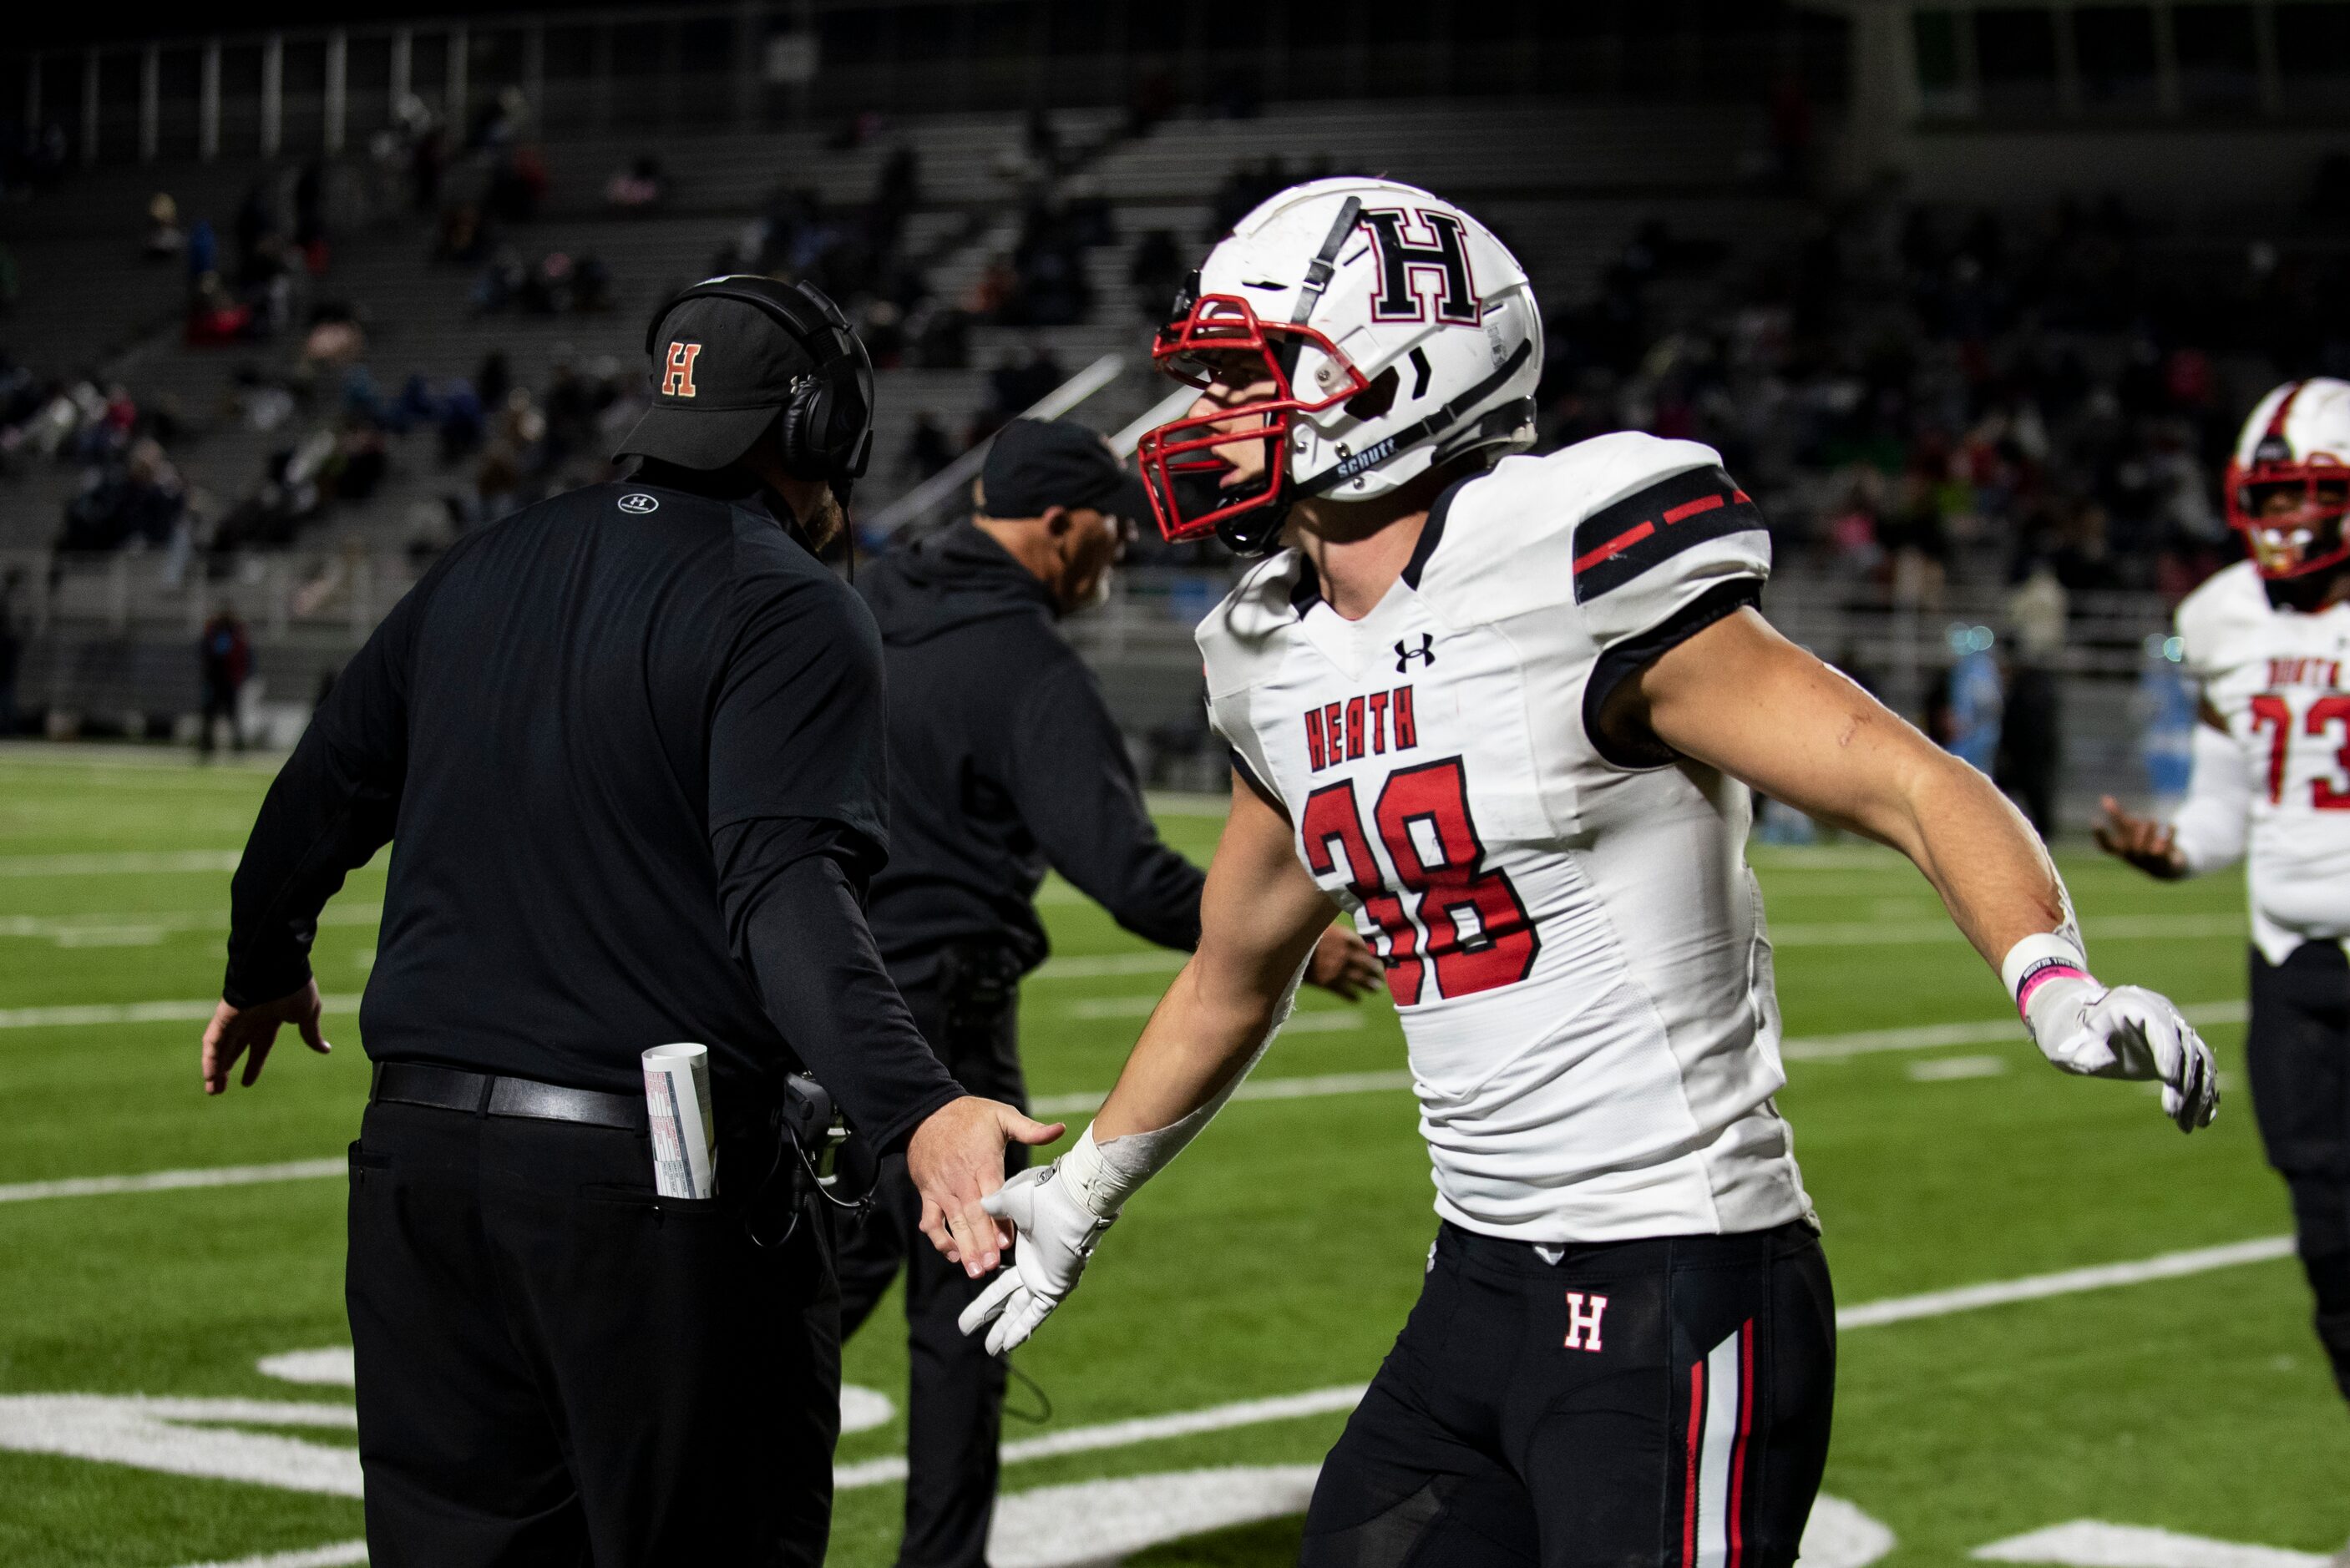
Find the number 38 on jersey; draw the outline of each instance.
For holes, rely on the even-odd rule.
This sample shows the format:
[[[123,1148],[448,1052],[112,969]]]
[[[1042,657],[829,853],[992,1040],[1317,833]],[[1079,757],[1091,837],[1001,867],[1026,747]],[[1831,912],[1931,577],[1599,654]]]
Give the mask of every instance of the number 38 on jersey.
[[[1361,798],[1351,777],[1321,786],[1310,794],[1299,826],[1305,863],[1318,877],[1342,876],[1377,931],[1365,933],[1379,950],[1392,996],[1399,1007],[1492,990],[1525,979],[1539,950],[1539,937],[1507,873],[1485,867],[1485,852],[1470,809],[1463,761],[1455,756],[1388,772],[1370,799]]]

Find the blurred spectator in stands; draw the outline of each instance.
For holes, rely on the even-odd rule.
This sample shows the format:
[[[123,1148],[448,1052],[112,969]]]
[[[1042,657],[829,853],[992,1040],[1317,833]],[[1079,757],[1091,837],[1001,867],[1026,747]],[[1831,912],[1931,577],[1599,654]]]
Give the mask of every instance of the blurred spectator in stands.
[[[2000,742],[2003,691],[1997,660],[1993,655],[1994,637],[1988,628],[1954,623],[1948,630],[1948,642],[1953,659],[1945,686],[1947,707],[1946,749],[1989,776],[1993,771]]]
[[[351,364],[359,358],[366,349],[366,333],[347,306],[322,305],[313,310],[311,324],[304,338],[302,359],[310,366],[338,367]]]
[[[462,201],[450,203],[440,214],[435,244],[435,255],[441,260],[465,266],[480,262],[493,253],[494,231],[477,204]]]
[[[297,171],[293,187],[294,226],[293,244],[307,271],[314,276],[325,273],[329,261],[326,165],[317,159],[307,160]]]
[[[521,223],[536,220],[551,180],[542,151],[536,146],[525,142],[502,151],[492,171],[487,199],[490,212],[500,221]]]
[[[264,178],[249,184],[234,218],[233,235],[236,249],[237,283],[249,284],[265,275],[265,268],[278,265],[273,255],[265,264],[262,255],[263,242],[276,238],[278,231],[275,201],[270,180]]]
[[[0,579],[0,739],[16,735],[19,726],[16,693],[23,643],[15,618],[15,600],[26,576],[21,568],[11,567]]]
[[[150,260],[167,260],[182,254],[186,244],[186,237],[179,224],[176,202],[169,193],[158,192],[151,199],[147,209],[148,225],[141,253]]]
[[[438,212],[448,151],[445,130],[420,96],[411,92],[404,96],[396,108],[394,117],[396,130],[406,156],[410,204],[420,214]]]
[[[87,473],[83,490],[66,504],[63,526],[55,547],[65,552],[105,552],[133,544],[161,548],[172,544],[185,520],[184,486],[178,472],[155,440],[142,439],[130,445],[123,460],[94,465]]]
[[[197,282],[192,292],[184,326],[184,340],[192,347],[214,346],[244,341],[262,335],[252,309],[229,293],[218,273],[206,273]]]
[[[919,482],[931,478],[949,465],[955,455],[949,438],[934,411],[925,409],[918,414],[910,432],[900,460],[901,472],[910,474]]]
[[[650,153],[639,157],[628,167],[615,172],[605,185],[605,199],[608,206],[619,212],[632,213],[648,210],[661,202],[667,194],[668,183],[660,161]]]
[[[1128,270],[1128,280],[1138,309],[1144,319],[1155,325],[1163,323],[1187,268],[1186,259],[1170,230],[1157,227],[1145,233],[1138,242]]]
[[[199,218],[190,228],[185,247],[186,275],[192,288],[203,276],[218,271],[218,249],[215,231],[210,218]]]
[[[474,382],[460,378],[450,383],[436,402],[435,420],[440,460],[443,466],[454,465],[478,450],[484,440],[486,423],[484,405]]]
[[[1001,254],[990,258],[974,281],[964,301],[964,308],[973,316],[993,320],[1016,294],[1019,279],[1009,260]]]
[[[253,656],[249,633],[232,604],[223,602],[204,627],[199,639],[198,662],[202,696],[197,746],[199,761],[209,761],[215,746],[215,722],[226,722],[232,750],[242,753],[244,743],[239,710],[241,694],[252,670]]]
[[[2062,764],[2062,692],[2054,665],[2061,654],[2067,619],[2067,598],[2053,570],[2043,561],[2007,597],[2005,609],[2012,632],[2012,656],[2003,673],[2005,691],[1993,779],[2001,788],[2014,796],[2042,837],[2053,841],[2058,826],[2055,793]]]

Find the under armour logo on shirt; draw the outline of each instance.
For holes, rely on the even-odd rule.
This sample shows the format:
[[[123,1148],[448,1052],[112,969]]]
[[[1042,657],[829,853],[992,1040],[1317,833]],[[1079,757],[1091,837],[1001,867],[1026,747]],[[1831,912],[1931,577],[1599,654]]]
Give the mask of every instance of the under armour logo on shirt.
[[[1432,649],[1433,639],[1431,633],[1422,632],[1419,649],[1409,649],[1405,640],[1399,639],[1393,646],[1397,657],[1396,669],[1399,673],[1406,673],[1412,659],[1417,659],[1423,660],[1431,668],[1434,662]]]

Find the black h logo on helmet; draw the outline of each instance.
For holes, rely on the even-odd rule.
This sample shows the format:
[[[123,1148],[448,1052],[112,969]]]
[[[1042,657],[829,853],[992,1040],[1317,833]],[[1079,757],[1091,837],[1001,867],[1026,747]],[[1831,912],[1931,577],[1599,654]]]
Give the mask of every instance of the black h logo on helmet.
[[[1414,286],[1415,269],[1437,272],[1441,286],[1437,297],[1436,319],[1443,323],[1474,325],[1482,315],[1466,253],[1465,232],[1458,217],[1443,211],[1365,210],[1360,220],[1371,234],[1380,268],[1380,288],[1373,302],[1373,318],[1379,321],[1427,320],[1426,302]],[[1429,244],[1417,243],[1406,238],[1406,222],[1416,218],[1433,237]]]

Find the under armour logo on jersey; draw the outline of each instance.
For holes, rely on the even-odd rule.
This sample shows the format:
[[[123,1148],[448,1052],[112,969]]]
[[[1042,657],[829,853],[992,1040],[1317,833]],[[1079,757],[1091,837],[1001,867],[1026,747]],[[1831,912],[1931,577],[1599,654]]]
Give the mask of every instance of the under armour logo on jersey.
[[[1432,273],[1440,286],[1436,306],[1436,319],[1441,323],[1475,325],[1482,314],[1467,255],[1464,228],[1457,215],[1441,211],[1365,210],[1360,220],[1371,234],[1380,268],[1380,288],[1373,301],[1373,318],[1378,321],[1427,320],[1426,304],[1416,286],[1415,273]],[[1406,237],[1406,224],[1416,219],[1431,237],[1425,244]]]
[[[1432,668],[1434,661],[1432,648],[1432,633],[1422,632],[1419,648],[1409,649],[1405,640],[1398,639],[1394,645],[1396,656],[1396,669],[1399,673],[1407,672],[1411,660],[1418,658]]]
[[[667,351],[666,369],[660,389],[663,396],[693,399],[696,395],[694,378],[695,363],[703,345],[680,341],[671,343]]]
[[[1608,1296],[1567,1291],[1565,1297],[1568,1313],[1568,1328],[1564,1344],[1565,1348],[1598,1353],[1602,1350],[1602,1321],[1609,1301]]]

